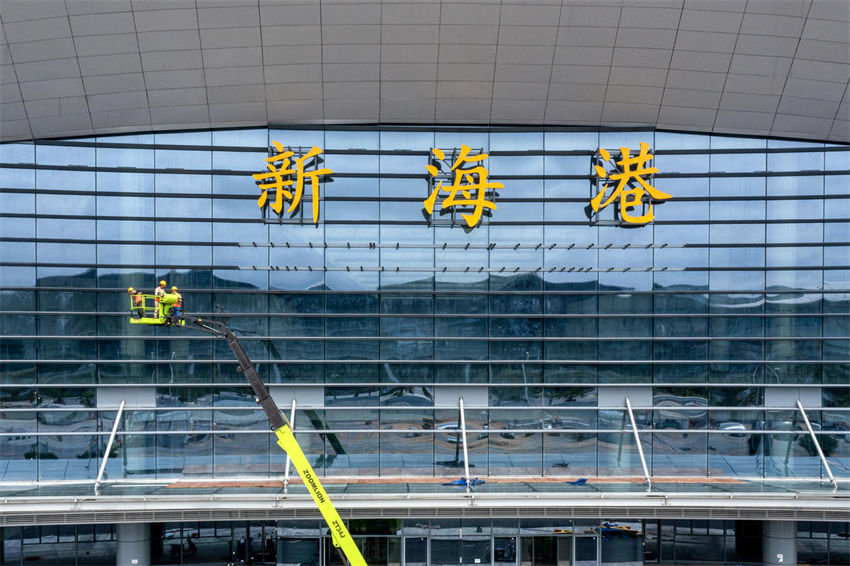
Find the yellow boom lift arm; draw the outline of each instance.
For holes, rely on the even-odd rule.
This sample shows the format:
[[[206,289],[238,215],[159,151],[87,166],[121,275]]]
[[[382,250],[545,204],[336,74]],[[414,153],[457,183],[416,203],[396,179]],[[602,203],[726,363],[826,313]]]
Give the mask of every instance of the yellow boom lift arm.
[[[252,387],[256,401],[266,414],[277,437],[279,446],[286,452],[328,525],[333,543],[346,563],[352,566],[368,566],[326,491],[297,441],[288,422],[271,397],[268,389],[262,381],[250,359],[238,339],[228,326],[218,321],[184,316],[174,316],[171,312],[171,308],[176,302],[176,294],[173,302],[167,293],[160,300],[155,317],[130,318],[130,322],[163,326],[177,326],[184,327],[187,320],[191,322],[195,328],[213,334],[227,342],[239,364],[238,371],[244,375]],[[141,308],[131,300],[131,313]]]

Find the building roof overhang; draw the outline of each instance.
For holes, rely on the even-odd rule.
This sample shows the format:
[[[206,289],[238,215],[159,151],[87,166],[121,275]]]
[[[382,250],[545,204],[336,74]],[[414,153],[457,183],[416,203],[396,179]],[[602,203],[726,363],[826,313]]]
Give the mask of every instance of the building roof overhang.
[[[342,518],[512,518],[541,517],[568,519],[594,518],[639,519],[672,519],[850,521],[850,486],[843,482],[836,491],[827,481],[715,481],[672,477],[667,483],[654,483],[651,490],[634,477],[631,481],[589,480],[586,485],[577,486],[550,479],[542,483],[520,481],[482,486],[471,491],[431,482],[421,484],[387,483],[328,482],[328,492]],[[197,482],[164,484],[121,482],[106,484],[96,496],[90,483],[60,483],[36,488],[21,486],[17,492],[4,488],[0,526],[82,523],[158,522],[187,520],[298,519],[322,518],[312,499],[301,485],[295,483],[287,494],[279,482],[249,480],[227,483],[227,487],[197,487]]]
[[[49,1],[5,0],[0,9],[0,141],[99,135],[113,133],[298,124],[441,124],[616,127],[640,127],[723,134],[788,137],[847,143],[850,139],[850,3],[843,0],[786,0],[774,2],[687,0],[643,0],[588,2],[577,0],[434,1],[371,0],[171,0]]]

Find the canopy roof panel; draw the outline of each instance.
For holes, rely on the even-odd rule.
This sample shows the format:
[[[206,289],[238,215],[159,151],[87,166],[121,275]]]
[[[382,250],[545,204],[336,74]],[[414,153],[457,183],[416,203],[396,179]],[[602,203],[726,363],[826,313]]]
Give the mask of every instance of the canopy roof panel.
[[[633,126],[713,133],[785,137],[850,142],[850,3],[845,0],[383,0],[43,0],[4,0],[0,6],[0,141],[141,131],[297,124],[378,123],[620,127]]]

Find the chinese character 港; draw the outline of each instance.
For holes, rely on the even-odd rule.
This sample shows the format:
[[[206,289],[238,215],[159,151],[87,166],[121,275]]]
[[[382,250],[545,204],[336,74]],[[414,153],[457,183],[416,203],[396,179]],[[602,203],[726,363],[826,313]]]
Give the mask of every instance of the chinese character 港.
[[[598,151],[601,161],[616,166],[613,170],[609,171],[599,164],[594,165],[594,169],[600,181],[607,178],[598,194],[591,199],[592,211],[598,212],[612,203],[615,199],[619,199],[619,219],[630,224],[646,224],[654,219],[652,201],[662,201],[673,197],[657,189],[646,181],[643,176],[658,173],[657,168],[645,166],[654,157],[649,152],[649,144],[641,142],[639,155],[631,157],[629,147],[620,147],[620,160],[612,161],[610,152],[601,147]],[[637,216],[631,214],[631,210],[644,205],[648,205],[645,214]],[[606,180],[616,181],[617,184],[610,196],[602,202],[610,186]]]

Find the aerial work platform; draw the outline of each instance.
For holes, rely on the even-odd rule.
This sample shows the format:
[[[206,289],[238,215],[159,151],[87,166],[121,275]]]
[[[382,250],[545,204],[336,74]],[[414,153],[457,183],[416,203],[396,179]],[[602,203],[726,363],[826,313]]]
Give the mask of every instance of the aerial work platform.
[[[143,324],[159,326],[185,326],[185,320],[180,317],[181,313],[174,310],[181,296],[176,293],[165,293],[158,297],[151,294],[141,294],[142,302],[137,304],[135,298],[140,295],[130,295],[130,310],[131,314],[130,323],[135,324]]]

